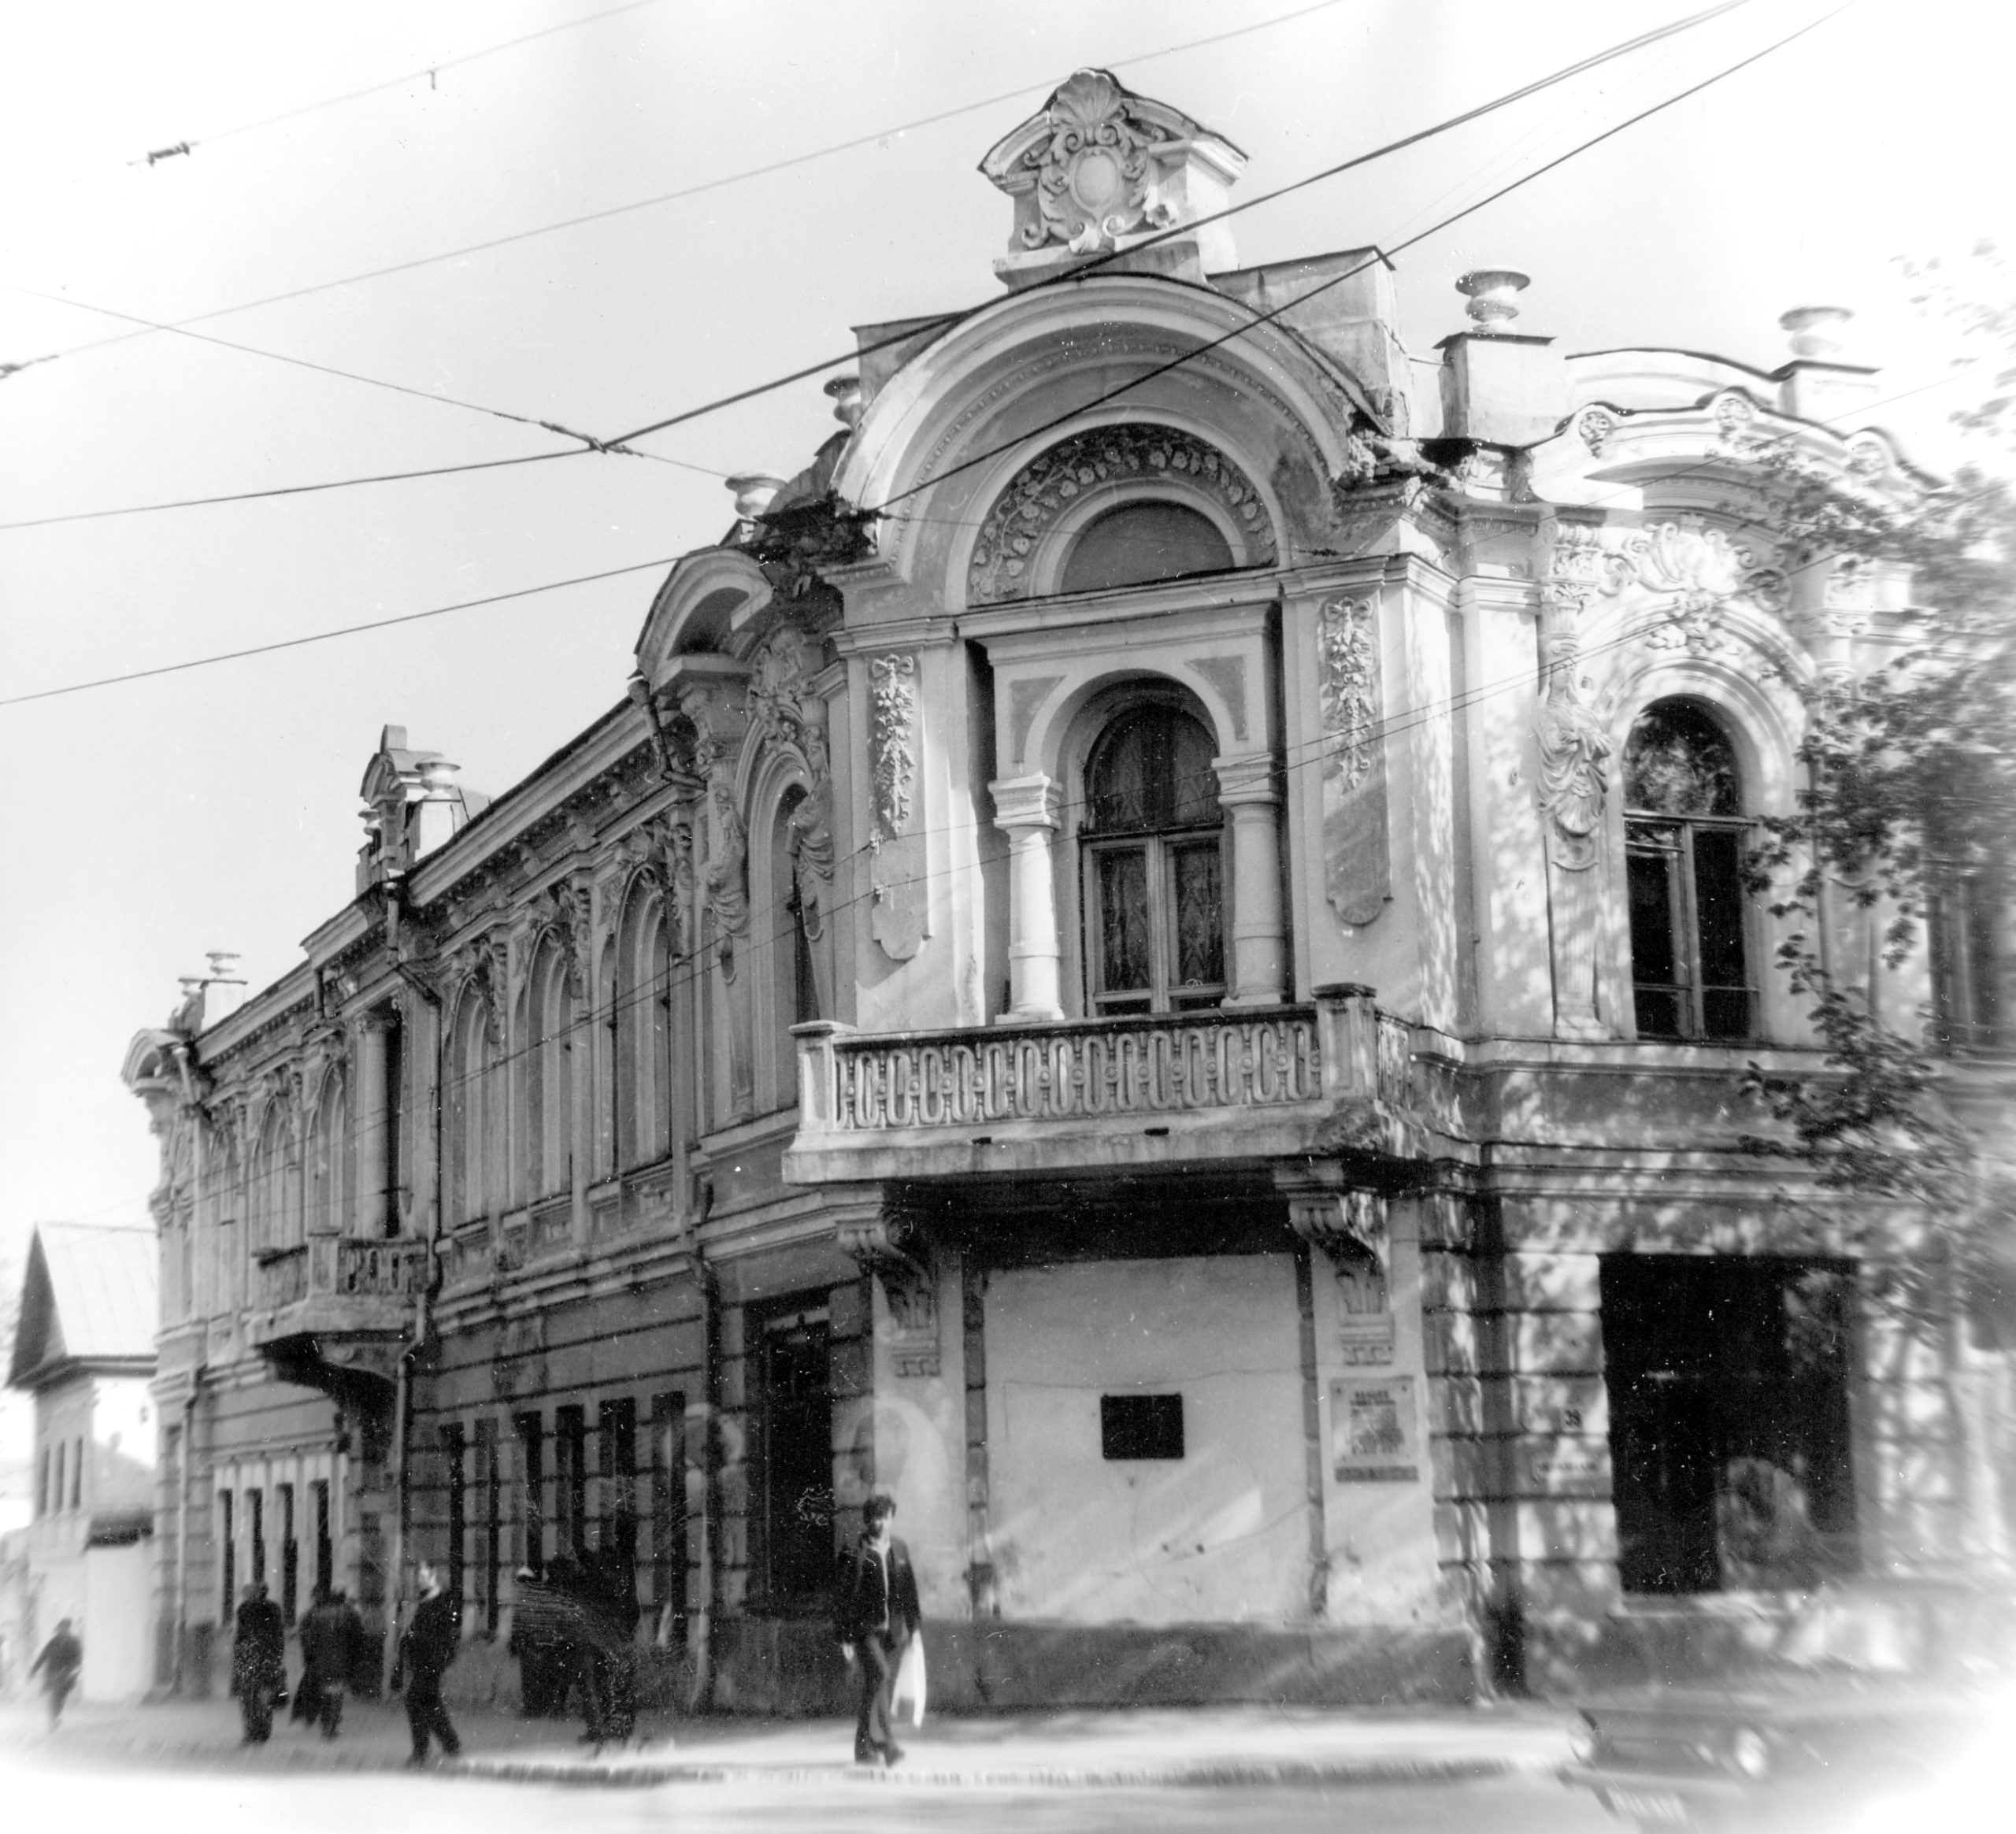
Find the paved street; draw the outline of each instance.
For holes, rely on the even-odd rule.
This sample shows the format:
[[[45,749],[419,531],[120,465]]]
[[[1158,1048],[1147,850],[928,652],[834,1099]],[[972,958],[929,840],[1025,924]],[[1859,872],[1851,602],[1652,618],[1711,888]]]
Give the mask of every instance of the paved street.
[[[610,1831],[682,1829],[739,1834],[816,1825],[821,1834],[886,1834],[889,1829],[973,1830],[973,1834],[1061,1834],[1082,1828],[1106,1834],[1185,1834],[1192,1830],[1332,1831],[1499,1834],[1587,1834],[1619,1825],[1547,1777],[1510,1777],[1452,1784],[1115,1789],[895,1788],[845,1775],[824,1784],[698,1784],[591,1791],[553,1784],[514,1784],[458,1777],[382,1774],[227,1775],[76,1771],[44,1761],[17,1772],[7,1787],[9,1825],[50,1830],[147,1829],[147,1834],[235,1834],[237,1829],[288,1829],[288,1834],[380,1834],[439,1821],[494,1834],[578,1826]]]
[[[284,1723],[265,1748],[245,1749],[228,1701],[77,1707],[52,1736],[27,1702],[0,1707],[0,1762],[9,1771],[6,1825],[55,1830],[113,1828],[224,1834],[241,1828],[372,1834],[442,1821],[494,1834],[578,1824],[602,1828],[765,1830],[816,1824],[822,1834],[910,1828],[1015,1831],[1266,1829],[1492,1830],[1492,1834],[1573,1834],[1605,1826],[1602,1814],[1553,1780],[1565,1737],[1560,1714],[1528,1706],[1342,1712],[1251,1707],[937,1719],[916,1734],[898,1772],[862,1772],[846,1761],[849,1728],[838,1721],[692,1721],[647,1725],[642,1745],[595,1756],[575,1742],[573,1726],[472,1710],[458,1714],[465,1759],[417,1775],[404,1770],[404,1717],[395,1705],[354,1702],[336,1744]]]

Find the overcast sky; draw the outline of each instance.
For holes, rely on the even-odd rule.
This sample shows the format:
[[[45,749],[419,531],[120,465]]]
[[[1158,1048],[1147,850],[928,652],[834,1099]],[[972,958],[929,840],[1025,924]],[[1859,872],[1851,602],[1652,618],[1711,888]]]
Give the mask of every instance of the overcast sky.
[[[1698,8],[1685,1],[1027,0],[1013,6],[658,1],[610,13],[609,0],[346,0],[343,7],[65,3],[13,9],[0,85],[0,364],[65,353],[0,380],[0,523],[538,453],[566,443],[484,409],[607,436],[848,348],[852,324],[984,301],[1010,216],[975,163],[1076,66],[1099,63],[1232,139],[1251,157],[1243,192],[1274,187]],[[0,710],[0,821],[11,887],[0,915],[0,1235],[46,1217],[141,1218],[156,1165],[143,1115],[117,1080],[131,1033],[161,1020],[207,948],[236,948],[257,986],[298,960],[300,938],[350,897],[361,773],[387,721],[501,791],[621,696],[655,570],[415,625]],[[1462,323],[1453,279],[1473,265],[1510,263],[1534,275],[1519,326],[1577,348],[1681,345],[1773,367],[1786,355],[1777,314],[1796,303],[1847,303],[1896,401],[1873,412],[1930,463],[1951,462],[1940,419],[1960,395],[1912,332],[1890,258],[1953,252],[2009,230],[2008,82],[2016,41],[2005,9],[1960,0],[1863,0],[1794,45],[1399,258],[1403,332],[1421,350]],[[833,428],[817,379],[643,443],[669,464],[600,455],[338,491],[0,531],[0,695],[24,692],[670,557],[718,539],[732,517],[726,474],[796,469]],[[1237,221],[1243,263],[1405,239],[1452,209],[1829,9],[1826,0],[1761,0],[1651,54]],[[421,391],[405,395],[166,332],[139,335],[106,311],[176,320],[305,287],[321,289],[190,328]],[[874,135],[866,146],[447,261],[426,258]],[[433,65],[439,73],[265,126],[251,125]],[[589,21],[468,62],[469,54],[569,21]]]

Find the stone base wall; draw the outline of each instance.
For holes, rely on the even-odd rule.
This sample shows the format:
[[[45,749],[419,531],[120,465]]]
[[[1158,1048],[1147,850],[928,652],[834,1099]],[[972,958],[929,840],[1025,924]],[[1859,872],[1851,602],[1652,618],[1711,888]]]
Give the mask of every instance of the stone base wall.
[[[1466,1632],[1402,1626],[1287,1628],[1209,1625],[1154,1627],[997,1622],[928,1625],[925,1636],[930,1703],[932,1712],[1018,1711],[1241,1702],[1344,1706],[1469,1702],[1478,1691]],[[745,1620],[721,1626],[713,1705],[721,1712],[806,1716],[851,1713],[854,1686],[826,1625],[795,1621]]]

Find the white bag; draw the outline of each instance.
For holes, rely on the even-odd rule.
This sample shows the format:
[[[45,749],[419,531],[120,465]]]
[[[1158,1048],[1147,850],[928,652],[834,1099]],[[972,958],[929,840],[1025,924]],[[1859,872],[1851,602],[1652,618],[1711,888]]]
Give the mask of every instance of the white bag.
[[[927,1685],[923,1641],[921,1636],[912,1636],[900,1658],[892,1687],[891,1710],[897,1717],[902,1717],[907,1702],[913,1725],[921,1726],[925,1715]]]

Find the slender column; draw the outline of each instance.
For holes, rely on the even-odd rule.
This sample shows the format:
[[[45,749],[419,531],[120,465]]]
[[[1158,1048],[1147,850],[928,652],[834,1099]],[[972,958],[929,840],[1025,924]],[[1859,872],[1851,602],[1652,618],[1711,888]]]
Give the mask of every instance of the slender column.
[[[1230,813],[1232,829],[1231,990],[1225,1004],[1230,1008],[1280,1004],[1286,993],[1286,944],[1282,902],[1278,814],[1279,795],[1272,753],[1264,751],[1213,760],[1218,779],[1220,802]]]
[[[1040,773],[988,784],[996,806],[996,826],[1010,836],[1010,960],[1011,1005],[1005,1022],[1054,1021],[1064,1017],[1059,1001],[1059,946],[1051,849],[1051,833],[1057,826],[1057,785],[1047,775]]]
[[[391,1146],[387,1100],[386,1018],[382,1012],[374,1010],[358,1021],[355,1058],[358,1070],[358,1106],[351,1121],[358,1147],[357,1201],[354,1216],[341,1221],[339,1232],[345,1235],[382,1236],[387,1209]]]

